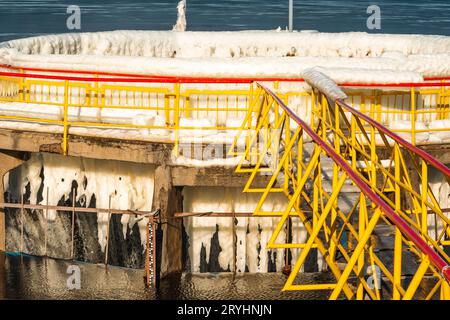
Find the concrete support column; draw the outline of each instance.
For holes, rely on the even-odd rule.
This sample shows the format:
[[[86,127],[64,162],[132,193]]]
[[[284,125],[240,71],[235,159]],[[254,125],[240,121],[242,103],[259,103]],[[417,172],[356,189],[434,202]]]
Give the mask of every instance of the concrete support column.
[[[6,279],[5,260],[5,254],[2,252],[0,252],[0,300],[5,299],[6,297]]]
[[[0,203],[5,203],[4,192],[5,194],[4,185],[4,176],[10,171],[20,165],[25,161],[24,155],[20,153],[8,151],[0,151]],[[5,251],[6,243],[6,235],[5,216],[4,209],[0,206],[0,251]]]
[[[181,219],[173,219],[175,212],[182,212],[182,196],[181,189],[173,186],[172,181],[171,168],[163,164],[156,168],[155,173],[155,189],[153,203],[153,210],[161,209],[161,217],[163,222],[162,227],[162,238],[157,246],[160,250],[159,258],[160,272],[160,277],[164,277],[170,274],[182,271],[182,223]]]

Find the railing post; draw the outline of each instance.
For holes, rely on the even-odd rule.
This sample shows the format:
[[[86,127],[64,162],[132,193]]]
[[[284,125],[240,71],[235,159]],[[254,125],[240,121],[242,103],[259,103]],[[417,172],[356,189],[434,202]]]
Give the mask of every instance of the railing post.
[[[249,91],[248,106],[248,110],[249,110],[253,108],[254,92],[254,82],[250,82]],[[250,110],[252,111],[254,110]]]
[[[20,247],[20,251],[23,255],[24,251],[24,205],[23,190],[21,190],[21,207],[20,211],[21,219],[20,218],[21,224],[21,234]]]
[[[377,103],[376,106],[376,113],[374,119],[379,122],[381,122],[382,106],[382,94],[378,95],[378,93],[375,94]]]
[[[72,192],[73,192],[72,199],[72,207],[71,226],[71,260],[74,260],[75,256],[75,248],[74,250],[75,244],[75,238],[74,240],[75,234],[75,217],[76,213],[75,209],[76,205],[76,189],[73,189]]]
[[[311,92],[311,100],[310,125],[313,130],[316,130],[315,125],[316,104],[316,96],[314,92],[314,90],[312,87]]]
[[[394,271],[393,278],[394,282],[393,285],[393,300],[401,300],[400,292],[397,287],[401,287],[402,263],[402,235],[400,230],[397,228],[395,229],[394,252]],[[395,179],[394,183],[395,193],[395,209],[396,213],[400,212],[401,208],[401,190],[399,185],[401,172],[400,155],[400,149],[398,145],[394,143],[394,153]]]
[[[64,127],[63,136],[63,154],[66,155],[68,154],[68,106],[69,86],[69,81],[65,79],[64,88],[64,108],[63,123]]]
[[[95,99],[95,107],[98,107],[99,105],[100,92],[99,91],[99,82],[97,81],[94,82]],[[97,75],[96,73],[95,78],[98,78],[98,74]]]
[[[21,102],[25,102],[26,94],[25,82],[24,77],[22,77],[20,78],[19,89],[19,101]],[[22,69],[20,69],[20,73],[23,74],[24,74],[24,70]],[[21,95],[20,93],[21,91]]]
[[[422,208],[421,230],[424,238],[428,233],[428,210],[426,202],[427,202],[428,198],[428,167],[425,161],[423,160],[421,161],[422,171],[421,177],[422,181],[421,200],[422,204]]]
[[[357,145],[356,132],[357,126],[356,119],[354,115],[351,115],[350,125],[351,129],[350,135],[351,137],[351,141],[352,147],[350,150],[352,169],[356,171],[357,169],[357,151],[356,147]]]
[[[44,256],[47,256],[47,252],[48,236],[48,216],[49,198],[49,187],[47,187],[46,197],[46,201],[45,218],[45,225],[44,244]]]
[[[174,135],[175,135],[174,140],[174,155],[177,156],[179,155],[179,140],[180,120],[180,84],[178,81],[174,86],[175,91],[174,114],[174,126],[175,130]]]
[[[437,100],[438,105],[440,106],[440,110],[441,110],[437,116],[436,115],[436,120],[446,119],[447,117],[445,113],[447,113],[444,111],[448,108],[445,108],[445,97],[444,99],[445,91],[445,80],[441,80],[442,85],[439,93],[439,97]]]
[[[188,93],[185,98],[184,105],[184,116],[187,118],[189,118],[191,114],[190,109],[190,98]]]
[[[450,300],[450,284],[445,280],[443,280],[441,287],[441,297],[440,295],[441,300]]]
[[[338,215],[336,209],[334,209],[338,207],[338,199],[336,199],[333,206],[331,210],[331,219],[330,223],[331,237],[332,239],[330,245],[330,258],[334,263],[337,249],[336,245],[337,241],[336,233],[338,228],[334,226]],[[330,118],[334,116],[334,149],[337,154],[341,155],[340,146],[340,138],[339,134],[340,126],[340,113],[339,106],[335,101],[334,108],[334,115],[330,115]],[[333,162],[332,190],[335,190],[338,186],[338,180],[339,168],[337,164]]]
[[[364,251],[359,255],[357,263],[357,269],[358,275],[357,273],[358,280],[356,296],[356,300],[364,300],[364,289],[363,284],[361,280],[364,276],[364,272],[365,260]],[[365,231],[367,214],[367,208],[366,199],[363,193],[361,193],[360,198],[358,222],[359,226],[358,231],[358,239],[361,239],[363,236]]]
[[[371,137],[370,148],[371,168],[371,185],[374,191],[375,190],[377,189],[377,169],[375,164],[378,159],[377,160],[376,141],[376,132],[374,126],[371,126]]]
[[[245,146],[251,147],[249,146],[250,142],[250,139],[252,127],[253,115],[254,109],[256,109],[254,105],[254,82],[250,82],[249,101],[249,105],[248,107],[250,116],[248,120],[248,127],[246,131],[246,134],[245,141],[246,139]],[[245,158],[245,161],[250,161],[251,159],[251,155],[249,152]]]
[[[323,94],[321,94],[321,110],[322,122],[321,120],[322,126],[322,134],[321,138],[324,140],[326,140],[327,130],[326,123],[326,119],[328,107],[328,102],[327,97]]]
[[[415,90],[413,86],[411,89],[411,136],[411,143],[416,146],[416,107],[415,94]]]
[[[105,256],[104,263],[106,267],[108,266],[109,254],[109,250],[110,232],[111,214],[112,200],[112,196],[109,196],[108,218],[107,225],[106,239]]]
[[[301,164],[303,163],[303,156],[304,152],[303,148],[304,144],[303,145],[304,140],[303,135],[303,130],[297,138],[297,183],[300,183],[302,175],[303,175],[303,169]],[[300,207],[301,201],[300,196],[299,198],[296,205]],[[288,118],[288,123],[290,120],[290,118]],[[314,217],[313,220],[314,222]]]
[[[291,138],[290,119],[288,115],[286,114],[285,110],[281,109],[282,111],[282,116],[284,116],[285,117],[284,122],[285,122],[285,126],[284,130],[285,136],[284,141],[285,139],[285,146],[289,145]],[[289,188],[289,184],[290,176],[286,174],[285,174],[284,188],[287,192]],[[290,170],[291,166],[290,166],[292,158],[293,157],[288,157],[285,162],[284,167],[285,165],[285,171]],[[280,136],[281,140],[283,138],[282,136],[283,132],[281,132],[281,128],[279,128],[280,132]],[[301,147],[299,144],[297,147],[299,153]],[[299,168],[297,165],[297,170],[299,170]],[[274,169],[275,170],[276,168],[276,163]]]

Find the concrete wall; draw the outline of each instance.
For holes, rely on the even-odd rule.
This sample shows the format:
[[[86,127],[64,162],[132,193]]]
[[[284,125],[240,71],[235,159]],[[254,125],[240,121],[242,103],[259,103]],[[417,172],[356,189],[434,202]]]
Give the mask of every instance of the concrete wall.
[[[4,195],[5,193],[3,180],[6,173],[7,173],[14,168],[22,164],[28,155],[26,154],[21,154],[16,152],[6,151],[1,151],[0,154],[0,203],[4,203],[5,201]],[[0,207],[0,251],[5,251],[6,243],[6,232],[5,217],[5,213],[2,207]]]

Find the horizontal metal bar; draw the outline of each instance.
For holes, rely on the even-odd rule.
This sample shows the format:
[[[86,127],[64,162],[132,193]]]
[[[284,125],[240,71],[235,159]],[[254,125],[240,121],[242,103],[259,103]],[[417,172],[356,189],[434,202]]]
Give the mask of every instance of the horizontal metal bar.
[[[196,217],[220,217],[218,218],[227,217],[235,217],[237,218],[242,217],[246,217],[257,218],[261,216],[256,216],[252,213],[242,213],[244,212],[236,213],[225,212],[223,213],[205,212],[203,213],[175,213],[174,216],[175,218]],[[266,215],[263,217],[278,217],[278,215]]]
[[[332,290],[336,287],[336,283],[331,283],[327,284],[313,284],[297,285],[293,285],[289,286],[282,291],[304,291],[323,290]]]
[[[53,210],[67,212],[95,213],[105,213],[118,214],[123,215],[123,214],[143,216],[147,216],[152,217],[154,212],[145,211],[123,210],[112,209],[94,208],[72,207],[63,206],[41,205],[24,204],[16,203],[0,203],[0,208],[22,209],[43,210]]]

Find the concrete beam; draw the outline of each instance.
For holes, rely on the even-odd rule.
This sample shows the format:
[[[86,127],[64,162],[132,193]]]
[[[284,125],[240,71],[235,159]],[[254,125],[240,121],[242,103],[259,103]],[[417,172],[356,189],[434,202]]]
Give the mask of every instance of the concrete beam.
[[[167,160],[173,148],[173,144],[154,142],[130,141],[123,140],[105,139],[78,137],[72,139],[69,143],[69,156],[83,157],[87,158],[102,159],[125,161],[137,163],[154,164],[160,164],[167,163]]]
[[[58,135],[42,133],[18,131],[5,129],[0,129],[0,149],[7,150],[19,151],[36,152],[40,152],[41,146],[48,145],[56,144],[60,143],[61,139]]]
[[[443,144],[424,145],[419,147],[434,157],[441,162],[445,164],[449,164],[450,162],[450,144],[448,143]]]
[[[4,194],[5,193],[4,186],[4,177],[8,172],[22,164],[28,158],[28,154],[14,152],[8,151],[0,151],[0,203],[5,203]],[[5,216],[4,209],[0,207],[0,251],[5,251],[6,243],[6,235]]]
[[[165,162],[167,156],[173,148],[172,144],[163,141],[155,142],[132,141],[91,137],[69,136],[69,156],[73,156],[97,159],[124,161],[139,163],[154,164],[160,164]],[[37,153],[41,152],[62,154],[62,150],[61,146],[62,136],[58,134],[19,131],[6,129],[0,129],[0,149],[7,150]]]
[[[161,165],[171,165],[170,155],[174,144],[166,142],[148,142],[73,136],[69,136],[69,156],[97,159]],[[216,167],[192,167],[174,166],[171,172],[173,186],[219,186],[242,187],[247,182],[249,175],[235,173],[234,168]],[[62,154],[61,143],[62,135],[45,133],[33,132],[17,131],[5,129],[0,129],[0,149],[25,152],[38,153],[40,152]],[[266,186],[271,177],[261,175],[257,175],[253,185],[260,187]]]
[[[247,173],[235,173],[234,168],[216,167],[184,167],[178,166],[172,168],[172,180],[174,186],[197,186],[195,187],[203,186],[214,187],[212,186],[243,187],[247,182],[250,175]],[[266,175],[257,175],[252,185],[254,187],[266,187],[271,177]]]

